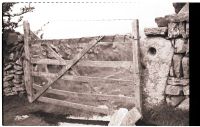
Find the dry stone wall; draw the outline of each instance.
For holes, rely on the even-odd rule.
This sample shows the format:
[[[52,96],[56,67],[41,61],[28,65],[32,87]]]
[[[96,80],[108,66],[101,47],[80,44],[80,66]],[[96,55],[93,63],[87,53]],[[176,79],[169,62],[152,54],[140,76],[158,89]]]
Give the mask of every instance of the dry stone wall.
[[[164,100],[167,104],[183,110],[189,110],[189,4],[185,4],[185,5],[180,11],[178,14],[170,15],[168,15],[164,17],[157,17],[155,20],[158,26],[158,28],[148,28],[144,29],[145,35],[146,35],[148,40],[153,38],[154,40],[159,38],[168,39],[171,44],[174,50],[173,55],[173,56],[170,62],[171,64],[169,69],[167,78],[166,82],[161,86],[165,88],[164,89],[161,94],[162,94]],[[145,85],[145,90],[148,86],[153,89],[156,85],[155,81],[158,79],[154,79],[154,84],[152,85]],[[149,92],[154,94],[159,93],[159,88]],[[152,99],[157,99],[160,97],[155,97]],[[148,97],[147,98],[147,99],[152,98],[152,96]],[[163,44],[163,41],[158,42]],[[168,52],[166,49],[166,54],[166,56]],[[152,94],[147,94],[150,95]]]
[[[11,33],[8,35],[7,44],[8,46],[5,47],[8,49],[5,49],[6,51],[4,55],[3,75],[3,94],[6,96],[21,94],[25,93],[24,77],[23,70],[23,61],[22,57],[23,51],[23,36],[19,34],[15,33]]]

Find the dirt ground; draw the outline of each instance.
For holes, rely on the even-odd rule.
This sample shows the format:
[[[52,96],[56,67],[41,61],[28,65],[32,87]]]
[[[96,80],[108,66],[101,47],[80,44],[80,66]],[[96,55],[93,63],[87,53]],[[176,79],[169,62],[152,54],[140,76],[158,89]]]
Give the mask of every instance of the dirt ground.
[[[92,113],[87,113],[79,110],[64,108],[65,107],[56,106],[38,102],[30,103],[28,101],[26,97],[24,96],[21,97],[17,96],[9,96],[7,97],[3,97],[3,120],[3,125],[10,126],[21,126],[26,125],[33,126],[31,125],[38,126],[49,126],[64,125],[66,126],[71,125],[69,126],[78,125],[96,125],[107,126],[109,122],[109,121],[86,120],[76,119],[67,119],[66,116],[81,116],[87,118]],[[28,118],[21,120],[15,120],[17,116],[22,116],[27,114]],[[144,121],[138,121],[137,125],[152,125],[150,124],[144,123]]]

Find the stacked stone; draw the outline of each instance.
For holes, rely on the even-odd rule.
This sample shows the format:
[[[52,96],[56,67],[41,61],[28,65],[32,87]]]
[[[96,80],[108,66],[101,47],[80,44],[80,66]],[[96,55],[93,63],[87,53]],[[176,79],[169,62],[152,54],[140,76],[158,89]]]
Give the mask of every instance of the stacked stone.
[[[10,46],[12,48],[8,49],[8,55],[5,59],[4,57],[3,75],[3,92],[5,96],[15,95],[20,94],[20,95],[24,93],[25,93],[24,77],[23,72],[23,63],[22,59],[23,47],[23,40],[21,35],[18,35],[17,38],[18,39],[10,37],[7,41],[11,43]],[[5,57],[7,55],[6,53]]]
[[[159,17],[155,19],[156,24],[157,22],[158,28],[148,28],[144,29],[145,35],[149,37],[155,36],[153,37],[155,37],[159,36],[164,38],[170,40],[174,49],[174,54],[172,60],[166,87],[165,89],[166,103],[170,105],[178,108],[184,110],[189,110],[189,10],[189,4],[185,4],[185,5],[180,11],[178,14],[170,15],[168,15],[164,17]]]

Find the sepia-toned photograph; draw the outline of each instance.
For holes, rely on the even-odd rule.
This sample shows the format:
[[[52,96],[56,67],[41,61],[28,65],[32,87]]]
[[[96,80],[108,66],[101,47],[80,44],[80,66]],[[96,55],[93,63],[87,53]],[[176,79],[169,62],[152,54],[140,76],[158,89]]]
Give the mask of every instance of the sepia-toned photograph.
[[[160,1],[154,1],[108,0],[82,0],[84,1],[70,0],[72,1],[54,2],[49,1],[42,2],[2,2],[2,114],[2,125],[5,126],[189,126],[189,108],[190,107],[189,72],[189,3],[184,2]]]

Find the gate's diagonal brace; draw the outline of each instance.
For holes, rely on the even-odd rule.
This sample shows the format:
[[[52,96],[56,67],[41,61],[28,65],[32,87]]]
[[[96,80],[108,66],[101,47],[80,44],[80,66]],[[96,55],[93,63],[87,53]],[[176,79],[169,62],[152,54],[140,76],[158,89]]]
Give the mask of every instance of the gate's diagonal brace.
[[[53,83],[57,80],[68,70],[78,62],[87,52],[101,40],[104,36],[99,36],[101,37],[98,37],[94,39],[89,42],[88,46],[85,47],[87,48],[84,48],[79,54],[78,53],[69,65],[68,65],[60,71],[58,73],[52,80],[47,83],[49,84],[47,84],[39,91],[33,96],[32,102],[34,101],[46,91]]]

